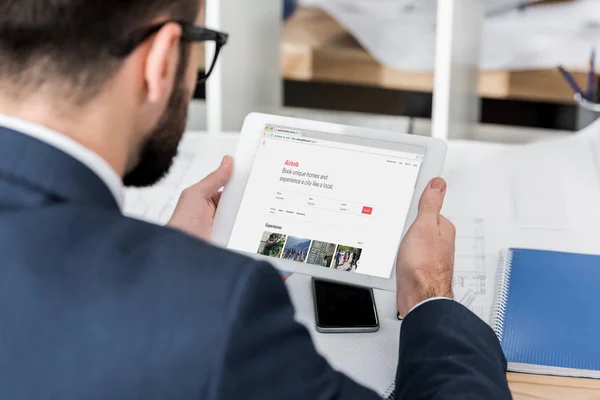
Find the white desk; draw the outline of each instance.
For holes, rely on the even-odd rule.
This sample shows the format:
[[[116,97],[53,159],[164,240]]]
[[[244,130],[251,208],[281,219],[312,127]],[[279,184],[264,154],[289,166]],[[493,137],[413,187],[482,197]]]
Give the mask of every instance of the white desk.
[[[590,150],[594,145],[582,139],[536,145],[536,156],[527,153],[528,146],[514,146],[508,157],[504,151],[512,145],[464,141],[450,141],[445,173],[449,183],[449,191],[445,208],[452,218],[456,213],[479,215],[492,207],[498,207],[498,219],[489,221],[487,228],[503,238],[502,245],[512,245],[516,243],[536,247],[550,246],[572,251],[600,252],[595,238],[588,234],[582,229],[583,225],[599,226],[600,222],[600,180],[598,176],[598,165],[594,165]],[[158,188],[129,191],[126,196],[126,213],[144,216],[152,221],[164,223],[168,220],[181,190],[203,177],[218,166],[223,155],[234,153],[237,141],[237,134],[226,134],[211,136],[204,134],[188,134],[182,146],[182,153],[171,174]],[[517,175],[503,174],[508,166],[520,163],[527,166],[527,171],[514,170],[520,175],[533,174],[524,176],[529,180],[533,175],[532,185],[542,190],[553,190],[554,197],[563,197],[564,203],[569,205],[567,214],[569,225],[546,230],[536,226],[509,230],[500,229],[502,221],[512,209],[506,206],[504,212],[499,208],[512,200],[507,192],[512,188],[502,186],[512,179],[519,179]],[[516,374],[509,374],[509,380],[515,399],[600,399],[600,385],[599,381]],[[393,296],[379,291],[376,295],[383,328],[395,329],[393,318]],[[560,187],[556,181],[549,181],[540,175],[539,165],[550,165],[559,164],[562,175],[572,177]],[[301,314],[298,319],[310,324],[310,308],[299,290],[291,295]],[[397,349],[397,341],[393,336],[391,341],[382,337],[379,350],[385,352]],[[482,163],[487,163],[487,168],[482,168]],[[457,265],[461,258],[457,255]],[[332,337],[322,339],[332,341]],[[493,204],[501,200],[502,204]]]

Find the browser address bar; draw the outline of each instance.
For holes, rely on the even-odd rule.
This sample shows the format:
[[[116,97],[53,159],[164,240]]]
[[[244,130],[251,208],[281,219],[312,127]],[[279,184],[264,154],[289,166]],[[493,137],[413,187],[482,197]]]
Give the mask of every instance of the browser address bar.
[[[270,136],[274,139],[289,141],[325,147],[352,150],[358,151],[366,153],[383,155],[398,158],[422,161],[422,155],[395,150],[391,150],[373,147],[357,145],[340,142],[336,142],[310,138],[309,137],[286,135],[284,134],[274,133]],[[367,149],[372,149],[372,151],[365,150]]]

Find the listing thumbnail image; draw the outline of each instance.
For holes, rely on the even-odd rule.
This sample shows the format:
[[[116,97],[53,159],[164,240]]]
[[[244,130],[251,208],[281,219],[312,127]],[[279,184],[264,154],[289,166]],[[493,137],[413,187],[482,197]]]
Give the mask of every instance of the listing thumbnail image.
[[[286,235],[278,233],[270,232],[266,231],[263,234],[257,253],[263,255],[278,258],[281,256],[282,252],[286,239]]]
[[[336,250],[331,268],[351,272],[356,271],[360,258],[363,249],[347,246],[339,245]]]
[[[280,233],[265,231],[262,236],[260,244],[257,253],[266,256],[283,259],[350,272],[356,271],[359,265],[362,249],[350,246],[340,245],[333,243],[320,241],[288,235]]]
[[[321,266],[328,268],[332,265],[333,258],[336,246],[336,244],[318,241],[314,241],[308,255],[307,263],[310,264]]]
[[[303,263],[305,262],[308,255],[309,250],[312,240],[310,239],[305,239],[292,236],[289,236],[286,242],[282,257],[284,259],[295,261]]]

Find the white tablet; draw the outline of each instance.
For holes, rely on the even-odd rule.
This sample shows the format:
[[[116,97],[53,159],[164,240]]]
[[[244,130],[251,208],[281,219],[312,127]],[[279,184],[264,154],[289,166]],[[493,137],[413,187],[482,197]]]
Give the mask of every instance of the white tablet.
[[[401,239],[416,217],[419,199],[428,182],[441,173],[447,150],[445,142],[437,139],[263,114],[250,114],[245,121],[235,157],[233,176],[222,195],[215,219],[212,239],[218,245],[261,259],[267,260],[281,270],[383,289],[395,290],[395,261]]]

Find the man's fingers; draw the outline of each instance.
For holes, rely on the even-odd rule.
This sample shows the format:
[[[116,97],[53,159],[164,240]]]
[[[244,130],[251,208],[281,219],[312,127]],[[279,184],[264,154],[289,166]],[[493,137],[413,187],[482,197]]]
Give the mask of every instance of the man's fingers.
[[[225,156],[222,161],[219,167],[201,181],[187,189],[185,191],[194,193],[194,196],[201,196],[206,198],[210,198],[216,195],[221,188],[226,185],[230,178],[233,170],[233,159],[229,156]]]
[[[442,208],[447,186],[445,180],[441,178],[434,178],[424,191],[419,204],[419,213],[418,218],[426,218],[437,223],[439,214],[440,214]]]

